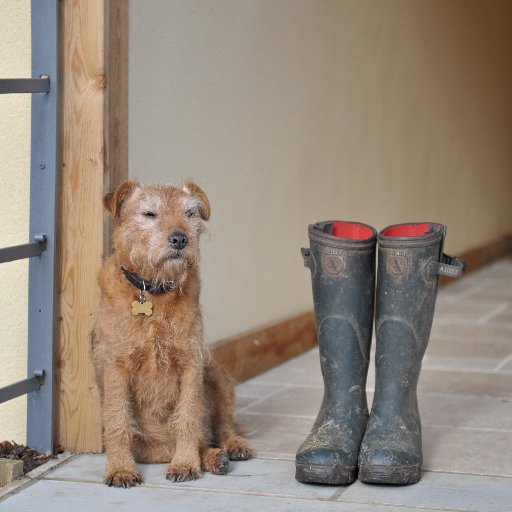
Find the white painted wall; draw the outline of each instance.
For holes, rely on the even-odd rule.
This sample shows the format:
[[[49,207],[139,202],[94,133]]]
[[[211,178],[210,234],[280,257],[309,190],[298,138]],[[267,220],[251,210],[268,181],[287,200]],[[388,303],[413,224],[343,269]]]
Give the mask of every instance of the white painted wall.
[[[2,220],[0,230],[0,248],[28,242],[29,216],[30,129],[30,95],[0,95],[0,216]],[[0,387],[27,377],[27,325],[28,261],[22,261],[0,264],[0,310],[2,314],[0,324]],[[0,78],[24,78],[31,77],[30,0],[0,1]],[[5,439],[23,443],[26,439],[26,396],[0,404],[0,441]]]
[[[307,223],[332,218],[366,221],[380,228],[391,223],[430,219],[448,224],[447,250],[457,252],[480,246],[512,231],[512,66],[512,4],[506,1],[462,0],[278,0],[130,0],[130,175],[146,182],[175,182],[193,176],[209,195],[212,204],[211,237],[203,243],[203,297],[207,338],[212,341],[292,316],[312,307],[308,272],[303,268],[299,248],[307,243]]]

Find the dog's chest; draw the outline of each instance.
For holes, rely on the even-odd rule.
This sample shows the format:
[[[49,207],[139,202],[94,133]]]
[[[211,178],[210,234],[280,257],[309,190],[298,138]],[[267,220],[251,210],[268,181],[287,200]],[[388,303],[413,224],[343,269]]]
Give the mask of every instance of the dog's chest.
[[[162,336],[158,329],[149,328],[146,336],[139,338],[128,355],[129,364],[131,367],[132,372],[151,378],[156,378],[166,375],[177,366],[176,354],[177,356],[177,349],[175,341],[171,337],[167,337]]]
[[[167,408],[176,402],[179,395],[180,380],[179,375],[179,368],[174,359],[171,345],[155,338],[152,343],[148,343],[133,352],[131,356],[131,374],[132,392],[136,401],[147,407]]]

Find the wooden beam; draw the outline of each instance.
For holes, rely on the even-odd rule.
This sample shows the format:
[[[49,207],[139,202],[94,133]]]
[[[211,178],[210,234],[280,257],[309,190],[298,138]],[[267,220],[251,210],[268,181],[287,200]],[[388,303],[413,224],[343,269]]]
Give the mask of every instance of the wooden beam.
[[[110,111],[119,107],[110,101],[107,79],[108,65],[114,59],[111,51],[107,60],[105,48],[109,45],[104,35],[112,32],[104,27],[112,20],[105,18],[112,13],[108,0],[61,0],[60,5],[60,67],[61,71],[60,146],[61,175],[59,196],[58,307],[58,335],[56,353],[56,394],[55,445],[71,452],[99,452],[102,448],[100,401],[91,357],[90,334],[99,300],[99,292],[96,280],[104,252],[104,217],[101,202],[106,182],[110,179],[107,167],[106,151],[111,151],[110,137],[122,131],[113,123],[105,123]],[[117,154],[109,156],[111,162],[122,160],[123,145],[117,141]]]

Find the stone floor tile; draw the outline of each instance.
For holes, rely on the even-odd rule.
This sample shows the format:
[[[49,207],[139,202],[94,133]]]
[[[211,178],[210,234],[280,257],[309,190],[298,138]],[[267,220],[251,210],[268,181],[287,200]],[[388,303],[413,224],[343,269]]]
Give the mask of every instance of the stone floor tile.
[[[443,393],[461,395],[468,395],[498,397],[512,397],[512,374],[490,373],[459,371],[454,371],[453,369],[437,370],[431,370],[427,368],[423,368],[420,374],[418,389],[421,392]]]
[[[104,474],[106,458],[105,454],[81,454],[73,457],[70,461],[47,473],[43,478],[50,479],[64,480],[88,483],[102,483]]]
[[[505,373],[512,374],[512,357],[509,357],[502,361],[502,363],[496,371],[499,373]]]
[[[512,431],[512,398],[505,397],[499,398],[470,395],[456,395],[436,393],[429,393],[419,391],[419,405],[423,424],[504,430]],[[253,418],[252,429],[262,421],[262,428],[266,428],[267,420],[261,419],[267,415],[294,418],[302,418],[312,420],[316,418],[323,396],[323,388],[303,388],[291,387],[286,388],[266,399],[244,408],[242,412],[246,422],[249,415]],[[373,400],[373,392],[367,392],[368,407],[370,408]]]
[[[503,323],[512,326],[512,304],[508,302],[509,306],[506,309],[495,317],[494,317],[493,321],[499,324]]]
[[[464,298],[466,299],[452,303],[447,307],[438,307],[435,311],[435,321],[439,324],[459,324],[482,325],[508,308],[508,301],[498,300],[481,300]]]
[[[485,286],[485,282],[481,281],[479,286],[472,287],[464,296],[471,300],[472,299],[497,300],[504,301],[512,301],[512,287],[508,286]]]
[[[166,465],[141,465],[140,468],[146,484],[164,486],[175,488],[188,487],[192,489],[206,489],[229,492],[254,493],[272,495],[288,496],[296,498],[325,500],[331,498],[337,490],[335,487],[318,485],[305,485],[295,481],[295,465],[293,460],[267,460],[258,458],[247,461],[230,463],[230,470],[227,475],[221,476],[205,473],[202,478],[194,482],[186,482],[182,484],[174,484],[164,479]]]
[[[444,337],[448,339],[458,339],[462,341],[467,340],[476,340],[482,342],[490,340],[510,341],[512,338],[512,325],[502,324],[504,325],[497,325],[491,322],[484,325],[456,324],[439,324],[434,320],[431,333],[431,338]]]
[[[507,357],[512,354],[512,331],[509,339],[503,338],[481,337],[469,337],[463,338],[450,336],[434,335],[431,336],[426,350],[425,356],[442,356],[453,357],[476,358],[501,359]]]
[[[256,457],[291,460],[295,460],[295,455],[298,448],[309,432],[313,424],[313,419],[307,418],[298,418],[282,416],[254,414],[253,415],[241,413],[237,415],[237,420],[245,427],[247,434],[256,453]]]
[[[503,512],[509,510],[512,502],[512,489],[511,480],[507,478],[474,476],[470,475],[430,472],[423,471],[421,480],[417,484],[408,486],[397,486],[369,485],[357,482],[350,486],[338,499],[344,502],[377,503],[385,504],[389,506],[406,506],[417,507],[422,510],[429,507],[440,510],[457,510],[485,512]]]
[[[349,503],[252,494],[203,491],[187,489],[143,486],[129,489],[114,489],[101,484],[81,483],[62,481],[42,480],[0,503],[0,511],[5,512],[23,512],[33,510],[39,512],[111,512],[119,509],[125,512],[139,512],[143,510],[155,512],[184,511],[207,512],[233,510],[239,512],[252,512],[260,510],[267,512],[415,512],[417,508],[403,507],[392,507],[361,503]],[[434,509],[422,508],[422,512],[433,512]]]
[[[263,415],[261,416],[274,415],[293,418],[298,418],[315,419],[320,408],[323,397],[323,387],[290,387],[284,389],[280,392],[266,399],[250,405],[241,411],[242,414],[254,416]],[[374,393],[373,388],[367,387],[366,392],[368,408],[371,408]]]
[[[304,485],[296,481],[294,477],[295,468],[293,460],[276,460],[252,459],[248,461],[238,462],[231,461],[228,474],[221,476],[204,473],[200,479],[191,482],[173,483],[165,479],[166,464],[136,464],[142,475],[145,486],[154,486],[167,487],[180,490],[187,488],[194,489],[207,489],[220,491],[279,495],[283,495],[307,499],[330,499],[337,489],[333,487],[317,485]],[[106,457],[102,454],[89,455],[85,454],[77,457],[64,466],[46,475],[46,479],[72,481],[86,483],[102,483]]]
[[[253,397],[240,396],[236,396],[236,405],[237,409],[242,409],[249,406],[260,399]]]
[[[431,425],[490,430],[500,430],[512,432],[512,398],[498,398],[471,396],[423,393],[419,393],[419,403],[422,425]]]
[[[245,414],[267,414],[315,418],[320,406],[323,395],[323,387],[318,386],[312,387],[304,387],[291,386],[284,387],[278,392],[265,399],[259,401],[244,408],[242,412]]]
[[[459,370],[475,372],[492,372],[501,363],[504,358],[502,357],[470,357],[438,355],[426,354],[423,360],[422,369],[443,370]]]
[[[264,381],[256,382],[255,379],[251,379],[236,386],[236,396],[242,398],[262,398],[271,394],[277,390],[281,389],[281,384],[270,384]]]
[[[423,438],[424,469],[447,472],[497,476],[512,477],[512,432],[502,432],[490,430],[433,426],[425,425],[422,430]]]

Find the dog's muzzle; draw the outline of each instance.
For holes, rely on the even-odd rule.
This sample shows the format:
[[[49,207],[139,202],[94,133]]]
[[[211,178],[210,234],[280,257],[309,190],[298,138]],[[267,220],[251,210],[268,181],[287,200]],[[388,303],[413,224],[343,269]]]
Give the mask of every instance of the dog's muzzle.
[[[187,245],[188,241],[188,239],[186,235],[181,232],[177,231],[173,232],[168,238],[169,243],[171,247],[177,250],[181,250]]]

